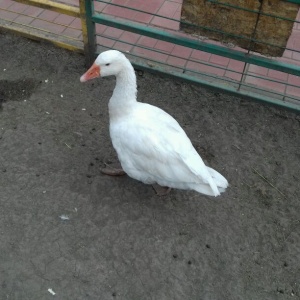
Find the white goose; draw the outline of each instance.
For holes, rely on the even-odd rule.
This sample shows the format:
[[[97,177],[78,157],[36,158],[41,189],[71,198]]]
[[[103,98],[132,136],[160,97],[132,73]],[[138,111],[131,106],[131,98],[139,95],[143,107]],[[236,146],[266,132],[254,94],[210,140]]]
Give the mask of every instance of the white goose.
[[[192,190],[211,196],[217,196],[227,188],[228,182],[222,175],[213,169],[206,166],[184,131],[175,119],[167,113],[159,108],[148,104],[137,102],[136,97],[137,92],[135,71],[127,58],[120,51],[110,50],[100,54],[87,72],[79,79],[82,83],[93,78],[116,75],[116,85],[109,103],[110,131],[111,139],[123,169],[103,171],[109,175],[121,175],[126,173],[131,177],[146,184],[158,185],[166,188],[162,190],[155,188],[158,194],[165,194],[172,188]]]

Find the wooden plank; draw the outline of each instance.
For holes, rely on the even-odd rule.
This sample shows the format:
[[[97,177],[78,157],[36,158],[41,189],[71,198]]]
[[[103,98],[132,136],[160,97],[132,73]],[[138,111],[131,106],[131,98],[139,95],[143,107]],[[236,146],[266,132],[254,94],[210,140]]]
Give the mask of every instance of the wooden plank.
[[[42,41],[49,42],[59,47],[65,48],[65,49],[81,53],[83,53],[83,43],[79,40],[72,39],[65,36],[54,34],[50,32],[46,32],[33,27],[29,27],[25,25],[15,24],[11,22],[7,22],[0,19],[0,31],[8,32],[38,41]]]
[[[92,16],[94,11],[93,4],[93,0],[81,0],[79,1],[80,5],[80,15],[82,26],[82,31],[84,47],[84,52],[86,60],[86,65],[87,67],[91,66],[95,59],[96,51],[96,43],[95,28],[95,24],[92,20]]]
[[[80,11],[78,7],[73,6],[56,2],[55,1],[47,0],[14,0],[14,1],[28,5],[35,6],[41,8],[46,9],[57,12],[63,14],[79,18],[80,16]]]
[[[268,56],[282,56],[288,40],[293,28],[293,20],[295,20],[299,9],[299,5],[292,3],[275,0],[210,0],[184,0],[183,3],[181,19],[181,29],[188,33],[200,36],[203,36],[226,43],[230,43],[251,51],[255,51]]]

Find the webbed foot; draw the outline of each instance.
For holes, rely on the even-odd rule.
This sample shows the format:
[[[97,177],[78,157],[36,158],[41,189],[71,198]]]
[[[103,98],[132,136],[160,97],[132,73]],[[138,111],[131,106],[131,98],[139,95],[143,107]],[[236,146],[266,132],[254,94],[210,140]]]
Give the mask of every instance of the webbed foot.
[[[122,168],[120,164],[117,164],[116,167],[111,167],[111,166],[106,164],[106,167],[102,168],[100,168],[101,173],[106,174],[104,175],[115,176],[121,176],[126,175],[126,173]]]
[[[168,194],[171,190],[171,189],[172,188],[168,187],[161,186],[157,184],[153,184],[152,186],[158,196],[164,196]]]

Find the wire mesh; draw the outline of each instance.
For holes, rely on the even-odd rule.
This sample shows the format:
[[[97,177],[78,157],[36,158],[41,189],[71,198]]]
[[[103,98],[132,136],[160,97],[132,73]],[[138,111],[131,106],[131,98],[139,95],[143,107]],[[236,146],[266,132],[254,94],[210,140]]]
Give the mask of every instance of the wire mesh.
[[[153,68],[158,67],[167,69],[173,72],[201,78],[218,86],[229,86],[238,92],[243,92],[250,95],[256,94],[258,98],[266,96],[280,101],[300,105],[300,77],[295,75],[266,68],[249,63],[245,63],[213,54],[168,43],[157,39],[147,38],[142,35],[131,33],[130,38],[126,38],[126,32],[121,29],[108,27],[104,25],[97,25],[97,31],[98,52],[106,48],[114,48],[126,52],[135,60],[142,58]],[[96,13],[106,14],[118,19],[128,20],[156,27],[160,27],[167,31],[178,34],[184,37],[189,36],[179,30],[182,20],[180,20],[180,9],[175,10],[172,14],[162,6],[152,11],[145,9],[145,5],[136,5],[132,0],[128,2],[96,0],[95,5]],[[285,47],[272,43],[232,34],[234,37],[265,45],[284,49],[283,57],[278,58],[268,57],[272,68],[272,62],[286,63],[296,67],[299,75],[300,57],[300,42],[295,38],[300,31],[299,12],[296,20],[278,16],[278,18],[293,22],[294,28],[288,43]],[[248,49],[244,49],[232,43],[212,40],[207,37],[195,34],[188,37],[198,41],[237,50],[247,55],[252,54],[259,56],[263,56]],[[218,30],[184,22],[194,27],[212,31]],[[267,16],[277,18],[274,14],[261,13]],[[215,4],[225,4],[213,0]],[[140,14],[144,14],[144,19],[140,19]],[[233,8],[243,10],[242,6]],[[163,1],[168,4],[173,1]],[[256,14],[260,11],[251,11]],[[114,8],[118,8],[117,12]]]
[[[257,23],[252,34],[247,36],[236,32],[225,32],[219,25],[209,26],[192,23],[182,17],[182,6],[183,0],[157,0],[153,1],[135,0],[93,0],[94,14],[86,17],[96,23],[96,30],[97,52],[113,48],[125,52],[136,66],[199,83],[209,86],[262,100],[300,110],[300,12],[295,19],[260,10],[263,0],[259,9],[251,9],[222,1],[212,0],[207,1],[212,5],[234,10],[238,13],[244,11],[276,20],[289,22],[293,24],[293,29],[286,45],[278,44],[276,38],[271,41],[257,38]],[[56,40],[64,40],[75,45],[79,48],[83,48],[81,23],[79,18],[72,17],[38,8],[33,12],[33,7],[8,0],[0,0],[0,24],[9,24],[18,27],[22,27],[31,32],[37,31]],[[282,53],[282,57],[271,57],[253,51],[257,44],[266,47],[278,48]],[[78,7],[77,0],[61,0],[57,3],[64,3]],[[171,36],[176,36],[176,40],[158,36],[155,32],[162,32]],[[137,24],[136,28],[143,26],[147,31],[134,30],[129,26],[123,25]],[[250,46],[246,49],[239,46],[239,39]],[[192,34],[183,31],[184,26],[194,29]],[[210,37],[211,33],[218,34],[218,39]],[[156,30],[152,36],[148,36],[147,30],[152,32]],[[185,44],[185,40],[191,41]]]

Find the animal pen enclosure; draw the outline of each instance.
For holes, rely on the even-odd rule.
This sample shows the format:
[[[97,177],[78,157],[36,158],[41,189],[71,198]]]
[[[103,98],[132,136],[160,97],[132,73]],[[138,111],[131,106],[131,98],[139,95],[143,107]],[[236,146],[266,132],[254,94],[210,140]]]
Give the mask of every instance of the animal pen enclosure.
[[[10,0],[1,0],[2,28],[19,31],[28,36],[37,36],[42,39],[51,40],[64,47],[79,51],[84,51],[89,65],[95,57],[95,53],[110,48],[121,50],[131,59],[136,68],[162,73],[206,86],[299,111],[300,107],[300,28],[299,1],[247,1],[247,5],[242,1],[183,1],[179,0],[173,1],[162,0],[152,1],[126,0],[122,1],[82,0],[78,3],[68,0],[63,4],[58,2],[38,0],[17,0],[24,4],[50,10],[58,14],[55,18],[47,16],[47,11],[42,11],[36,15],[28,14],[28,8],[16,14],[19,3],[9,6]],[[73,19],[68,21],[66,14]],[[30,20],[25,24],[26,16]],[[46,21],[41,17],[44,13]],[[82,28],[79,24],[81,18]]]

